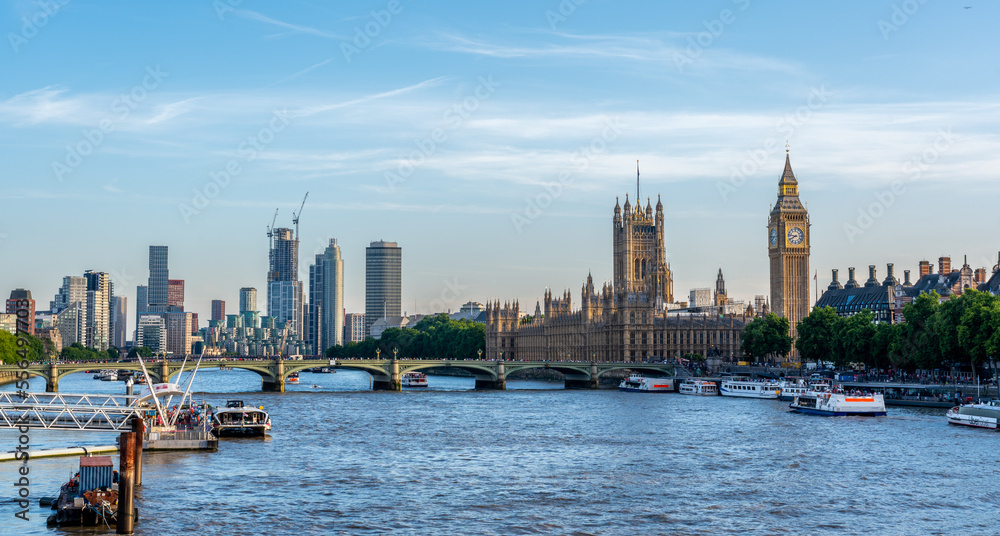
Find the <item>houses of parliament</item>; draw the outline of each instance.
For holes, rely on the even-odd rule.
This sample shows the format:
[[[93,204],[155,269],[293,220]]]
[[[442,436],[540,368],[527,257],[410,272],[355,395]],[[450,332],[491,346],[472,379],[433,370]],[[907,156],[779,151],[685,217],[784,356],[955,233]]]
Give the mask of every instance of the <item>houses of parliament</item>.
[[[613,280],[597,289],[590,274],[582,286],[579,307],[574,310],[571,292],[555,295],[546,289],[542,302],[536,302],[533,314],[523,316],[518,301],[489,303],[486,312],[486,355],[495,360],[653,361],[695,354],[730,362],[741,355],[741,337],[744,326],[756,315],[767,311],[750,307],[734,311],[726,307],[727,295],[721,269],[718,275],[712,308],[696,313],[680,308],[674,299],[672,272],[666,259],[664,209],[659,197],[654,210],[649,199],[644,209],[638,201],[633,208],[627,196],[623,207],[616,201],[613,216]],[[785,168],[779,182],[778,200],[770,214],[767,239],[771,270],[771,310],[789,318],[793,329],[809,310],[809,224],[807,211],[798,198],[798,186],[786,151]]]

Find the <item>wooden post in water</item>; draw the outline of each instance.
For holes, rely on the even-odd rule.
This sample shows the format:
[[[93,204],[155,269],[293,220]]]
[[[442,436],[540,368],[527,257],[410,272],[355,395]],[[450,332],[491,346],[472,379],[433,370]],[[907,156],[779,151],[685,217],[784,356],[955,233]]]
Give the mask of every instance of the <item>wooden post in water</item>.
[[[134,486],[139,488],[142,484],[142,457],[144,442],[143,438],[145,429],[144,421],[138,417],[132,417],[132,432],[136,434],[135,440],[136,444],[134,459]]]
[[[134,522],[133,516],[134,506],[134,468],[136,444],[136,432],[123,432],[120,436],[120,451],[118,504],[116,534],[132,534]]]

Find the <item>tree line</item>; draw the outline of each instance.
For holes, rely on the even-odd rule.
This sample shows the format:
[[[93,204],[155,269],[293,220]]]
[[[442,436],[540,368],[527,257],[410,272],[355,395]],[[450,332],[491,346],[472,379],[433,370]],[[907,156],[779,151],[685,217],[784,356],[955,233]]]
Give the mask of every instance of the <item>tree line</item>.
[[[412,328],[405,329],[391,328],[385,330],[380,339],[368,338],[361,342],[352,342],[342,346],[333,346],[326,350],[326,356],[332,358],[392,358],[394,349],[398,350],[398,358],[477,359],[479,350],[485,351],[485,325],[467,319],[452,320],[445,314],[425,317]]]

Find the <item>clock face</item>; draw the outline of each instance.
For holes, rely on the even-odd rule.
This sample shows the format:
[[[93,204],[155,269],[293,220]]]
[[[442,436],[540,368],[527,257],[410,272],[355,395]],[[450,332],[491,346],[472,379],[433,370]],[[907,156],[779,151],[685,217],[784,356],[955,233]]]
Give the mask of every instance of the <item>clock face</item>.
[[[772,228],[770,231],[770,243],[772,246],[777,245],[778,237],[778,232],[776,228]]]
[[[804,233],[801,228],[797,227],[792,227],[788,232],[787,236],[788,242],[794,245],[798,245],[802,243],[804,239]]]

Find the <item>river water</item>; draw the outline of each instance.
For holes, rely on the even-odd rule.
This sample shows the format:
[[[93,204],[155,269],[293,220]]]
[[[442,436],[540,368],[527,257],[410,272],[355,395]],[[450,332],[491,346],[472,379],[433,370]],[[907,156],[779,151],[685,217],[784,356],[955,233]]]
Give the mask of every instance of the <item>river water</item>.
[[[367,391],[371,379],[366,373],[301,374],[301,383],[283,394],[259,392],[260,378],[252,372],[207,370],[198,374],[195,397],[219,405],[234,397],[269,410],[274,427],[268,439],[225,439],[216,453],[146,453],[143,486],[137,496],[140,535],[347,534],[668,534],[672,535],[765,534],[903,534],[1000,535],[999,434],[947,425],[942,410],[890,408],[885,418],[826,418],[790,413],[785,402],[561,389],[561,383],[509,381],[507,392],[474,392],[472,378],[430,376],[430,388],[399,393]],[[30,461],[32,505],[29,522],[14,518],[18,463],[0,463],[0,485],[4,489],[0,535],[78,534],[82,531],[45,528],[48,509],[37,506],[38,496],[54,495],[77,465],[74,457]],[[33,446],[113,445],[113,434],[32,431]],[[123,383],[95,381],[82,373],[61,380],[62,392],[123,392]],[[16,432],[0,429],[0,451],[14,448]],[[44,390],[36,379],[33,390]]]

